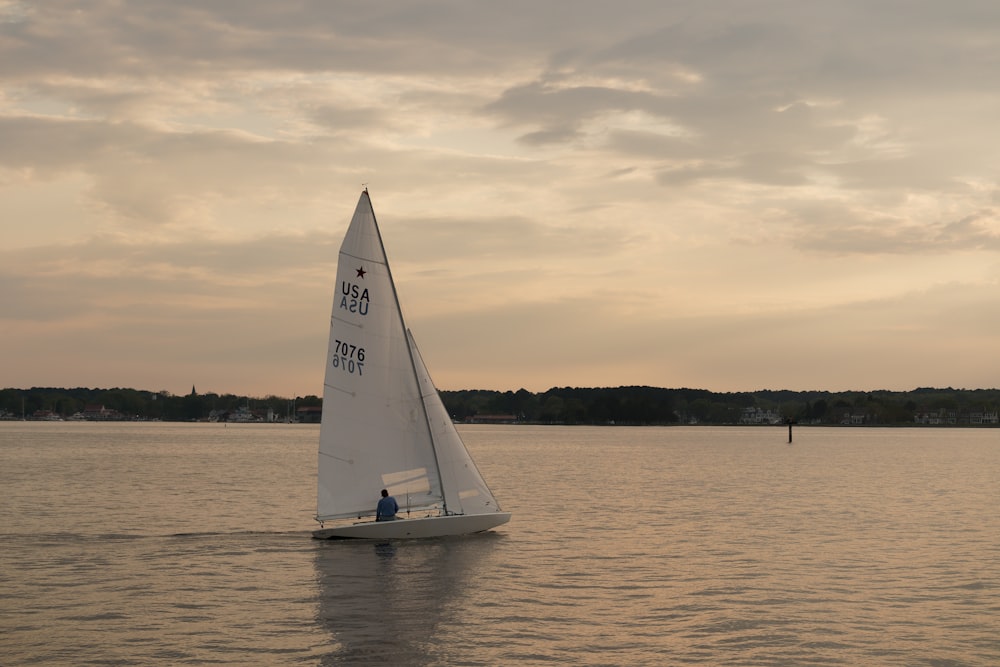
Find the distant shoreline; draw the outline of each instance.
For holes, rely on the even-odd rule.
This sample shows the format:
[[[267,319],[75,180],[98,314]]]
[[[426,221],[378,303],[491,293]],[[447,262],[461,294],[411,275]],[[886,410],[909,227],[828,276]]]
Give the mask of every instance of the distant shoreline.
[[[544,392],[479,390],[441,391],[441,397],[453,420],[462,423],[557,425],[693,425],[782,426],[790,422],[800,426],[861,426],[1000,427],[1000,389],[919,388],[911,391],[850,391],[844,392],[769,390],[721,393],[689,388],[674,389],[643,386],[624,386],[609,388],[553,388]],[[46,421],[207,421],[231,423],[319,423],[322,412],[322,399],[314,395],[291,398],[272,396],[261,398],[228,394],[198,393],[195,388],[185,396],[136,389],[36,388],[27,389],[9,388],[0,390],[0,419]]]

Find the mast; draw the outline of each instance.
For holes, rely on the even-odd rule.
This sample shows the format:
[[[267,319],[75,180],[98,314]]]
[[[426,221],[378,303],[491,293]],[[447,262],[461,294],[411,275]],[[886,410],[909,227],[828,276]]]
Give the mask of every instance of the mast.
[[[421,388],[420,379],[416,369],[413,347],[410,340],[409,331],[406,325],[391,269],[377,220],[367,187],[365,187],[364,192],[368,199],[376,233],[383,255],[386,259],[385,266],[403,333],[408,355],[410,368],[417,390],[424,427],[430,441],[436,473],[441,489],[441,499],[445,515],[449,515],[444,481],[439,460],[433,432]]]

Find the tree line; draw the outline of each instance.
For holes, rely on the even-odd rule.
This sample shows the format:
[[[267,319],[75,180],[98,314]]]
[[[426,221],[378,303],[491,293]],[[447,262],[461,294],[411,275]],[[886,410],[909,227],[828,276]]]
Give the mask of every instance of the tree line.
[[[770,390],[719,393],[701,389],[624,386],[603,388],[554,387],[544,392],[480,390],[441,391],[442,400],[454,420],[553,424],[632,425],[704,424],[709,425],[783,423],[790,420],[800,424],[909,425],[995,425],[1000,403],[1000,389],[917,388],[911,391],[847,391],[843,392]],[[84,414],[88,407],[101,406],[108,418],[175,421],[224,420],[236,413],[274,421],[292,419],[304,408],[321,408],[322,398],[312,395],[290,398],[270,395],[260,398],[230,394],[197,393],[193,387],[189,395],[120,388],[109,389],[13,388],[0,390],[0,417],[8,419],[33,418],[67,418]]]
[[[101,407],[108,420],[202,421],[215,417],[224,422],[227,415],[245,411],[263,417],[273,415],[275,421],[282,421],[294,415],[298,407],[320,407],[323,399],[315,396],[288,398],[271,395],[261,398],[243,395],[210,393],[200,394],[193,388],[189,395],[179,396],[166,391],[150,391],[127,388],[100,389],[94,388],[42,388],[20,389],[9,388],[0,390],[0,416],[9,419],[36,419],[51,415],[65,419],[84,414],[90,408]]]
[[[723,393],[687,388],[673,389],[642,386],[607,388],[554,388],[542,393],[478,390],[441,392],[447,408],[456,420],[475,421],[486,414],[501,420],[504,415],[513,415],[519,421],[538,423],[645,425],[691,424],[727,425],[736,424],[794,423],[821,425],[849,424],[864,425],[945,424],[991,424],[1000,408],[1000,389],[919,388],[911,391],[849,391],[841,392],[774,390]]]

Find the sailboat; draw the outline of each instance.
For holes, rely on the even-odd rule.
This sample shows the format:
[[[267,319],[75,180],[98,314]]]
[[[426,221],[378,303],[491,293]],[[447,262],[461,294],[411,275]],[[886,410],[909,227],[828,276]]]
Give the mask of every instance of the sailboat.
[[[319,445],[316,519],[322,527],[312,533],[315,538],[366,538],[373,539],[424,538],[467,534],[485,531],[510,521],[511,513],[502,511],[467,450],[439,396],[410,331],[406,326],[367,188],[362,192],[340,250],[331,319]],[[400,507],[396,521],[374,521],[380,490],[387,489]]]

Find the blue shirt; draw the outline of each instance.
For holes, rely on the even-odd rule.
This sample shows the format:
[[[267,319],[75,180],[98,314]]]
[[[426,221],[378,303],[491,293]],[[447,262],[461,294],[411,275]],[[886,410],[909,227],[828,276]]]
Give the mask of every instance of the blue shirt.
[[[398,505],[393,496],[382,497],[378,502],[376,517],[378,519],[394,517],[398,510]]]

